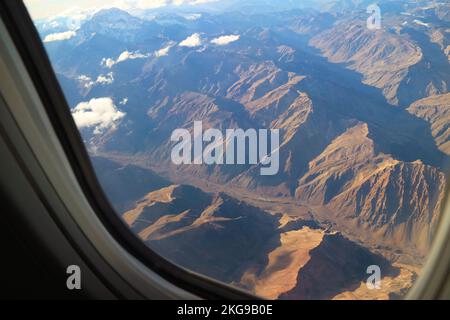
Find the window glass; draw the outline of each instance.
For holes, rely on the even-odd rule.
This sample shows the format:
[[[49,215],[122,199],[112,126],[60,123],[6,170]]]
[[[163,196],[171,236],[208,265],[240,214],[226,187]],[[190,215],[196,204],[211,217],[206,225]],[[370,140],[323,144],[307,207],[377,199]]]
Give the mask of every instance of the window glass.
[[[446,164],[450,154],[450,4],[445,1],[367,1],[305,1],[179,0],[175,1],[27,0],[26,4],[40,34],[101,183],[118,214],[149,248],[176,264],[269,299],[396,299],[404,296],[420,273],[437,227],[446,185]]]

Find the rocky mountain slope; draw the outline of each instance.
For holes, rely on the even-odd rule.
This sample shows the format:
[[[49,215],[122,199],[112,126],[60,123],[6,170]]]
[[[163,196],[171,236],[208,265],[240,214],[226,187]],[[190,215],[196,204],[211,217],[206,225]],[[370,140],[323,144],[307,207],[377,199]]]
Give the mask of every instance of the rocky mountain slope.
[[[344,63],[351,69],[361,73],[364,77],[363,82],[367,84],[381,89],[387,100],[394,104],[400,103],[397,94],[400,85],[407,75],[410,67],[420,62],[423,57],[421,49],[405,35],[400,35],[385,30],[375,31],[369,30],[365,25],[365,21],[343,21],[313,38],[310,44],[321,50],[322,54],[334,63]]]
[[[370,138],[370,133],[366,124],[361,123],[349,129],[329,145],[324,152],[310,163],[310,170],[300,181],[296,193],[297,198],[316,206],[327,206],[337,222],[338,220],[345,230],[350,225],[354,225],[352,232],[364,238],[364,234],[377,235],[377,244],[388,242],[405,250],[412,248],[424,254],[428,251],[444,194],[445,176],[437,170],[418,161],[410,163],[398,161],[387,155],[376,152],[376,145]]]
[[[448,138],[450,65],[448,56],[449,28],[445,4],[420,1],[379,1],[384,13],[382,30],[369,30],[366,25],[368,1],[308,1],[300,3],[280,0],[279,5],[235,1],[230,6],[220,3],[200,6],[202,12],[159,10],[142,11],[138,17],[118,9],[100,10],[78,25],[70,39],[45,43],[46,47],[105,191],[130,228],[152,249],[180,265],[270,298],[328,298],[372,296],[362,288],[367,264],[380,264],[394,289],[383,291],[383,298],[394,292],[401,294],[408,287],[429,249],[440,213],[446,184],[445,173],[450,154]],[[173,165],[170,156],[174,143],[170,139],[173,130],[183,128],[192,133],[194,121],[202,121],[205,129],[280,129],[280,170],[275,176],[260,176],[260,165]],[[44,40],[53,30],[47,25],[39,25]],[[248,8],[236,13],[236,8]]]
[[[383,276],[395,276],[399,272],[386,259],[356,244],[339,234],[329,234],[316,223],[311,221],[291,221],[291,226],[279,216],[275,216],[223,194],[207,194],[193,187],[172,185],[149,194],[139,201],[136,207],[124,214],[124,219],[137,234],[154,250],[173,262],[200,273],[244,288],[266,298],[323,299],[331,298],[346,289],[357,285],[367,277],[366,268],[370,265],[379,265],[383,270]],[[330,283],[326,275],[331,273],[340,275]]]
[[[450,154],[450,126],[449,128],[450,120],[450,93],[433,96],[416,101],[408,109],[408,111],[418,117],[427,121],[430,125],[432,134],[436,141],[436,145],[440,148],[439,149],[447,154]]]

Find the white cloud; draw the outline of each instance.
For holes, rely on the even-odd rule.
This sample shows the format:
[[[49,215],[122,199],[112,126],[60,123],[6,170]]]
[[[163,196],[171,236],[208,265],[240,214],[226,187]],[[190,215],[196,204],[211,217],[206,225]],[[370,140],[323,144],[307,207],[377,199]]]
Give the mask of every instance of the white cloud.
[[[127,98],[125,98],[121,100],[119,104],[122,105],[126,105],[128,103],[129,99]]]
[[[81,75],[76,79],[82,82],[90,81],[92,80],[89,76],[83,75]]]
[[[170,50],[173,46],[174,45],[169,45],[159,50],[155,51],[155,53],[154,53],[156,57],[163,57],[168,55]]]
[[[96,81],[97,84],[108,85],[113,83],[114,81],[114,79],[113,72],[111,72],[106,75],[99,75]]]
[[[118,58],[116,62],[117,63],[118,63],[131,59],[140,59],[149,57],[149,55],[147,54],[143,54],[136,52],[133,53],[133,52],[124,51]]]
[[[92,78],[86,75],[81,75],[77,77],[77,80],[82,84],[84,88],[89,89],[95,85],[95,83],[96,82],[92,81]]]
[[[85,89],[89,89],[96,85],[100,84],[101,85],[108,85],[113,83],[114,79],[113,72],[111,72],[105,75],[102,75],[104,74],[99,75],[95,81],[89,76],[85,75],[81,75],[77,77],[77,80],[82,84]]]
[[[414,23],[421,26],[427,27],[431,26],[427,23],[425,23],[422,21],[417,19],[413,21]]]
[[[199,33],[195,33],[193,34],[181,42],[180,41],[179,46],[192,48],[193,47],[197,47],[202,45],[202,41]]]
[[[76,32],[74,31],[66,31],[68,32],[55,33],[47,35],[44,39],[44,42],[49,43],[47,42],[61,41],[70,39],[75,36],[76,36]]]
[[[115,61],[111,58],[103,58],[100,64],[104,67],[111,68],[116,64],[123,62],[127,60],[140,59],[148,58],[151,54],[144,54],[137,52],[135,52],[123,51]]]
[[[103,58],[101,62],[101,64],[103,67],[112,68],[112,66],[116,63],[115,60],[114,60],[110,58]]]
[[[212,40],[211,39],[211,43],[218,45],[226,45],[230,43],[234,42],[240,39],[240,35],[227,35],[225,36],[221,36]]]
[[[100,134],[108,129],[115,128],[118,121],[125,117],[126,113],[119,111],[113,102],[111,98],[98,98],[96,99],[92,99],[88,102],[83,102],[79,104],[73,109],[72,114],[76,123],[79,128],[94,128],[94,134]]]

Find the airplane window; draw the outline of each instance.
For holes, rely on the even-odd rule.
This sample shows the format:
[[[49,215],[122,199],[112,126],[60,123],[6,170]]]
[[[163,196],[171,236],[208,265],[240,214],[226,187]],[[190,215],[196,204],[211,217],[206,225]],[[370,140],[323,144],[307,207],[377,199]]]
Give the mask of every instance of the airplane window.
[[[24,0],[44,44],[104,191],[125,224],[152,250],[178,265],[268,299],[398,299],[404,297],[420,274],[437,227],[445,193],[447,163],[450,154],[450,4],[445,1],[352,1],[348,0],[292,1],[217,0],[201,1],[110,1],[102,0],[78,1]]]

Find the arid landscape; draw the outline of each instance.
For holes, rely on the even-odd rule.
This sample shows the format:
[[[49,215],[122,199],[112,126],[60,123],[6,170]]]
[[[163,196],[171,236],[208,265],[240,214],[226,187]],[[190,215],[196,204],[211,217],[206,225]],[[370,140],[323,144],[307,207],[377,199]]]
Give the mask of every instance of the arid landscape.
[[[130,11],[112,8],[86,13],[81,22],[59,18],[36,22],[55,70],[106,194],[124,221],[150,248],[178,265],[270,299],[397,299],[403,297],[416,279],[430,249],[443,204],[450,147],[450,5],[444,1],[379,1],[383,18],[381,28],[376,31],[367,27],[369,1],[305,1],[299,4],[291,1],[244,1],[224,0],[210,3]],[[280,129],[280,170],[275,176],[260,175],[260,165],[175,165],[171,160],[171,132],[180,128],[192,131],[194,121],[202,121],[205,128],[226,129]],[[367,267],[380,266],[382,276],[380,289],[369,290]],[[73,35],[61,42],[52,39],[75,24]]]

